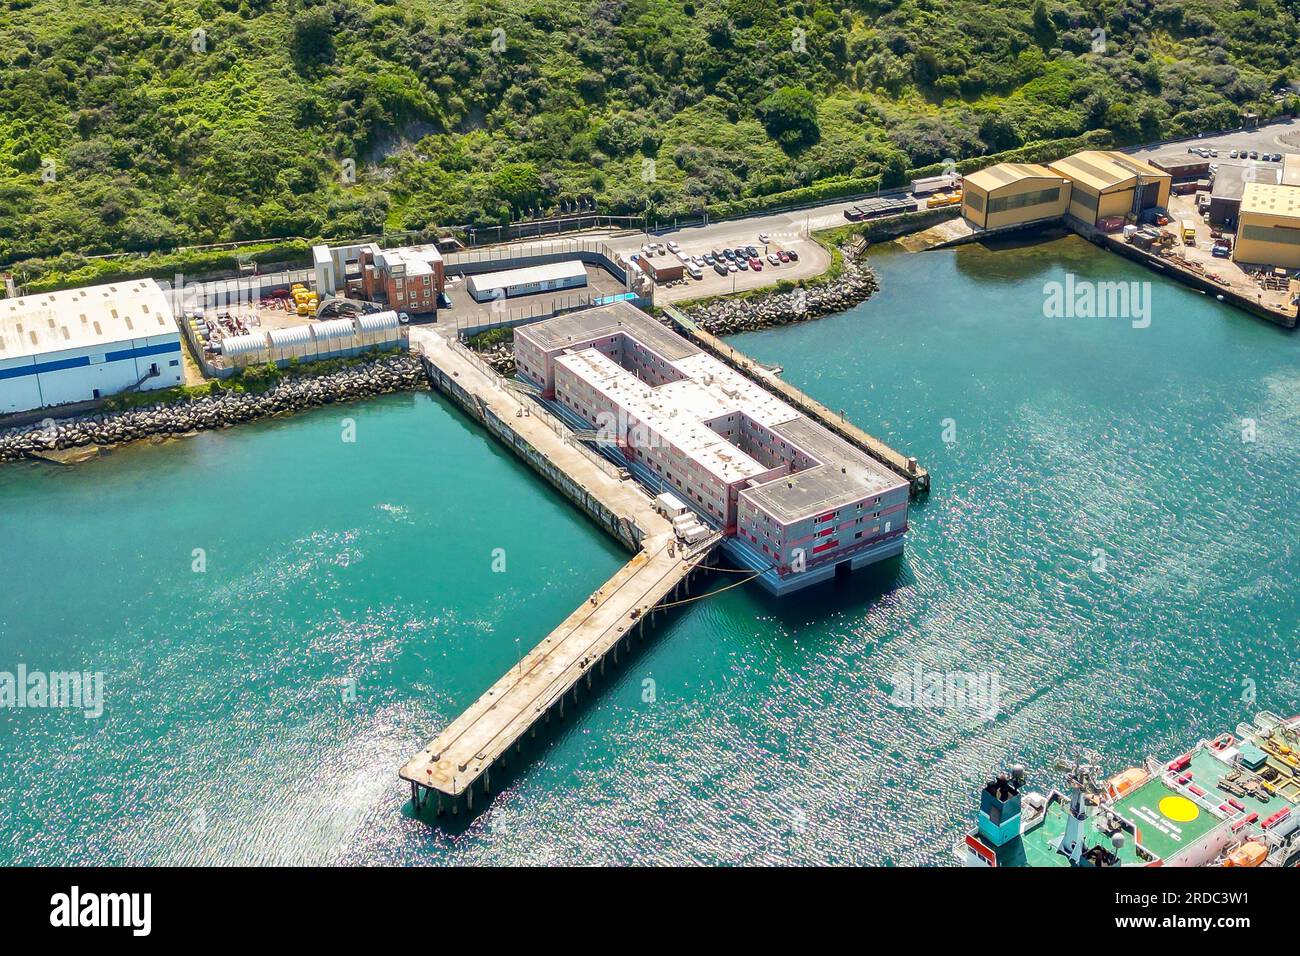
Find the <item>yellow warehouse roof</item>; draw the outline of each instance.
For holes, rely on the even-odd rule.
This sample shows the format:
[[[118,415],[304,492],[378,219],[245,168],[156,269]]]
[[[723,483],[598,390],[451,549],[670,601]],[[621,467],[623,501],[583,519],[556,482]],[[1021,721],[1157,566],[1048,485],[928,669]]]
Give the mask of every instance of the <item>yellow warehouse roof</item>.
[[[1281,217],[1300,218],[1300,188],[1290,186],[1256,182],[1249,182],[1245,185],[1239,213],[1243,215],[1250,213]]]
[[[1048,164],[1054,171],[1069,178],[1075,182],[1097,191],[1103,191],[1132,184],[1138,173],[1148,177],[1171,179],[1169,174],[1143,161],[1116,151],[1087,150],[1076,153]]]
[[[1284,156],[1282,174],[1282,184],[1288,186],[1300,186],[1300,155],[1288,153]]]
[[[1023,180],[1043,178],[1061,181],[1065,178],[1043,165],[1026,163],[1022,164],[1008,163],[999,163],[977,171],[963,177],[963,182],[986,192],[990,192]]]

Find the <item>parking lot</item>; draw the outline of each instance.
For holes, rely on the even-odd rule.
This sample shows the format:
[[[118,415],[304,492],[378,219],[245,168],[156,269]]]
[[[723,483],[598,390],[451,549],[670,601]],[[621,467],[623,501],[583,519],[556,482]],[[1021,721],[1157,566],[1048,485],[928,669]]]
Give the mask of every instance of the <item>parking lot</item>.
[[[610,245],[624,258],[647,255],[644,249],[648,244],[656,246],[647,261],[655,266],[683,263],[682,255],[696,266],[700,277],[695,279],[688,274],[683,279],[655,285],[655,302],[665,303],[732,293],[774,285],[782,279],[793,282],[821,275],[830,266],[830,257],[825,249],[806,235],[792,217],[762,217],[738,221],[692,227],[650,236],[640,234],[610,239]],[[752,246],[760,267],[757,271],[750,265],[748,252]],[[745,263],[743,268],[738,264],[737,250],[741,250]],[[718,271],[714,264],[722,261],[725,274]]]
[[[459,328],[470,328],[498,321],[508,321],[528,315],[546,315],[558,308],[570,308],[589,298],[618,294],[626,291],[623,283],[600,266],[586,265],[587,285],[583,287],[545,292],[493,301],[478,302],[469,294],[463,276],[448,276],[445,293],[452,305],[439,308],[438,325],[453,325]]]
[[[1191,138],[1172,143],[1127,149],[1123,151],[1146,161],[1161,160],[1184,163],[1189,157],[1188,148],[1202,148],[1219,151],[1217,157],[1209,157],[1210,162],[1232,162],[1231,151],[1236,150],[1269,155],[1300,151],[1300,122],[1286,119],[1253,129],[1244,129],[1216,135]],[[1276,167],[1281,164],[1261,159],[1250,161],[1248,155],[1246,160],[1236,159],[1240,162],[1252,162]]]

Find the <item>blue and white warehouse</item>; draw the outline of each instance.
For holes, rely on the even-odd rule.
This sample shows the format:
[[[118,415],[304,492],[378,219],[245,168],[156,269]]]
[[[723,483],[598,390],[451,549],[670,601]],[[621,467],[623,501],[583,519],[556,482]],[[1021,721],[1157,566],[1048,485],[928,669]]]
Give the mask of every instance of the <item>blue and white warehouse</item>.
[[[179,333],[167,296],[153,279],[142,279],[0,300],[0,414],[104,398],[128,390],[152,390],[180,385],[185,377]]]

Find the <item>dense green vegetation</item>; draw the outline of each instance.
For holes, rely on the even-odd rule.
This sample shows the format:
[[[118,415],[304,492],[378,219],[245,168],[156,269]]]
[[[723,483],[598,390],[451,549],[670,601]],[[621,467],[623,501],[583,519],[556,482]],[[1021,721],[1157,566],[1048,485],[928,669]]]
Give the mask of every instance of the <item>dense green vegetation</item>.
[[[974,0],[191,0],[0,0],[0,261],[254,239],[362,236],[393,230],[486,223],[592,201],[605,213],[688,214],[705,206],[732,214],[758,207],[774,196],[840,196],[868,182],[901,182],[910,169],[1105,129],[1120,143],[1237,125],[1244,111],[1270,117],[1294,102],[1273,96],[1290,79],[1298,25],[1292,0],[1043,0],[1024,4]],[[1093,51],[1096,27],[1106,30],[1104,51]],[[345,182],[344,160],[356,163],[355,182]]]
[[[465,342],[470,348],[476,351],[485,351],[501,345],[509,345],[513,340],[513,328],[504,327],[489,330],[467,338]]]
[[[70,253],[41,261],[39,275],[32,275],[33,269],[25,269],[24,288],[28,294],[145,276],[166,277],[177,275],[192,276],[235,271],[244,263],[250,262],[271,267],[288,263],[300,264],[308,259],[311,247],[307,241],[275,241],[241,246],[236,249],[188,249],[173,252],[144,254],[136,256],[86,259]]]

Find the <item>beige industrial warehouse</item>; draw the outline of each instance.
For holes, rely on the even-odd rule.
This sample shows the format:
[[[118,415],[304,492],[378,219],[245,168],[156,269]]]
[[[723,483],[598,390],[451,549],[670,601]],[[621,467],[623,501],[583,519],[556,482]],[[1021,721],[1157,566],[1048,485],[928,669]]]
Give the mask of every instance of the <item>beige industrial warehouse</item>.
[[[985,229],[994,229],[1062,216],[1071,200],[1071,182],[1043,165],[1004,163],[995,165],[964,176],[962,215],[972,225]]]
[[[1245,185],[1240,208],[1237,236],[1232,257],[1237,261],[1245,263],[1290,268],[1300,268],[1300,187],[1252,182]]]
[[[1093,226],[1102,218],[1121,217],[1153,207],[1167,208],[1173,178],[1166,172],[1121,152],[1088,150],[1046,164],[1052,171],[1070,180],[1073,185],[1067,214]]]

